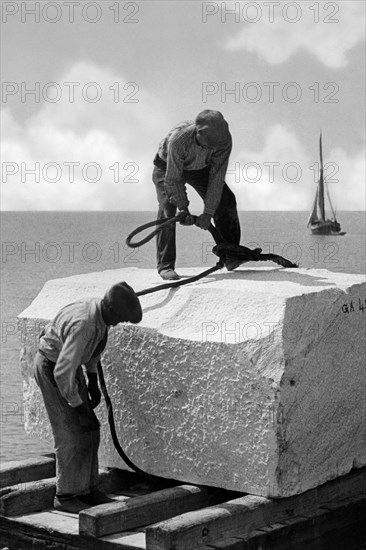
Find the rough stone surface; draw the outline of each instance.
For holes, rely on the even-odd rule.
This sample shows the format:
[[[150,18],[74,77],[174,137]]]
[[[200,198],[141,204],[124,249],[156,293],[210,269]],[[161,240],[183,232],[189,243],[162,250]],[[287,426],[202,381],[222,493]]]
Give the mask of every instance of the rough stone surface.
[[[105,376],[115,413],[117,431],[122,445],[129,456],[139,467],[151,473],[188,482],[222,487],[265,496],[286,496],[302,492],[366,464],[366,416],[365,409],[366,381],[364,357],[365,345],[365,285],[363,276],[316,270],[267,268],[241,269],[234,272],[220,271],[199,282],[178,289],[161,291],[141,298],[144,311],[143,321],[137,326],[127,324],[112,328],[103,361]],[[35,300],[20,316],[22,347],[21,363],[24,380],[24,395],[27,431],[37,437],[52,439],[41,396],[32,376],[32,365],[40,327],[64,305],[82,297],[100,296],[115,282],[126,279],[136,291],[162,283],[155,270],[134,268],[100,272],[49,281]],[[102,425],[101,459],[108,466],[125,467],[111,443],[104,405],[96,409]],[[199,268],[181,270],[183,275],[199,273]]]

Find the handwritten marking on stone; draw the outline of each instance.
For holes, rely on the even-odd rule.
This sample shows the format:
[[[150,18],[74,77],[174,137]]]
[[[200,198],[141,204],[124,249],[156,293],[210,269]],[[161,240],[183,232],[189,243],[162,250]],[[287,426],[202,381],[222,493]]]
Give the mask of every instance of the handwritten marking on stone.
[[[343,313],[352,313],[356,311],[360,311],[364,312],[366,308],[366,299],[364,299],[358,298],[358,303],[355,301],[351,300],[351,302],[343,303],[342,308]]]

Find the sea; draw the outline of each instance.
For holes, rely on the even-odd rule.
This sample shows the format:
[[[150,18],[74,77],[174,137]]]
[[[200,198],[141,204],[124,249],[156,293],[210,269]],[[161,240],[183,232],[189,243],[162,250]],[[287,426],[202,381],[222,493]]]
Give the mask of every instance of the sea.
[[[1,217],[1,235],[2,245],[1,268],[1,343],[0,386],[1,403],[0,414],[0,462],[29,458],[53,449],[26,434],[23,427],[22,382],[20,370],[20,343],[17,325],[17,317],[34,299],[48,280],[78,274],[128,267],[155,268],[155,243],[151,241],[136,250],[126,247],[125,239],[133,229],[156,218],[155,212],[61,212],[2,212]],[[308,212],[251,211],[240,213],[242,233],[241,244],[250,248],[262,247],[264,253],[280,254],[302,267],[350,273],[365,274],[365,212],[339,212],[337,216],[346,235],[340,236],[312,236],[306,227]],[[211,252],[213,242],[210,234],[195,227],[177,226],[177,272],[182,267],[200,267],[204,270],[215,264],[217,259]]]

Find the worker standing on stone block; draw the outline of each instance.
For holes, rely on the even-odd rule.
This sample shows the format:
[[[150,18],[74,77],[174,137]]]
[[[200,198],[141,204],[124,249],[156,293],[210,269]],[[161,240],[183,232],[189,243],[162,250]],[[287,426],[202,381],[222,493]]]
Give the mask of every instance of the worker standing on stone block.
[[[111,500],[98,490],[98,450],[100,439],[99,423],[93,409],[99,405],[101,397],[97,379],[97,365],[107,342],[109,328],[123,322],[139,323],[143,317],[139,300],[133,289],[124,281],[111,287],[102,299],[95,298],[72,303],[62,308],[56,316],[45,328],[40,338],[39,349],[34,360],[35,378],[41,390],[54,437],[56,457],[56,496],[54,502],[54,508],[75,513],[90,506],[101,504]],[[81,365],[85,366],[88,383],[87,385]]]
[[[185,184],[190,184],[204,200],[204,212],[197,218],[196,225],[207,231],[213,218],[216,228],[226,242],[239,245],[240,241],[240,229],[235,196],[225,182],[225,177],[232,145],[228,124],[220,112],[211,110],[203,110],[194,121],[185,121],[175,126],[161,142],[154,160],[153,181],[155,185],[159,204],[158,219],[175,217],[177,211],[184,225],[194,225],[188,208],[189,204]],[[171,224],[157,235],[157,268],[161,277],[166,280],[180,279],[175,271],[176,251],[175,224]]]

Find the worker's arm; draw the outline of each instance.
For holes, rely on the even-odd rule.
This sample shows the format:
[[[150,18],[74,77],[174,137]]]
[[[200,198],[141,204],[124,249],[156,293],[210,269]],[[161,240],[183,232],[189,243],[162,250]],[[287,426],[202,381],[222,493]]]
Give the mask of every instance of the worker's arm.
[[[85,363],[86,370],[86,374],[88,379],[88,391],[90,399],[90,404],[93,409],[97,407],[100,403],[101,399],[101,393],[98,384],[97,366],[101,358],[101,354],[97,355],[97,356],[90,359],[89,362]]]
[[[177,206],[179,210],[188,210],[189,201],[186,192],[185,183],[182,178],[183,177],[184,155],[183,151],[181,151],[178,145],[172,140],[169,144],[167,154],[167,168],[165,176],[165,188],[169,201]]]
[[[78,386],[76,380],[76,373],[78,368],[82,362],[82,358],[86,343],[86,334],[85,327],[80,323],[75,323],[70,326],[60,353],[55,366],[54,373],[55,381],[61,394],[69,404],[72,407],[77,411],[81,427],[87,431],[95,430],[99,429],[99,423],[94,413],[87,403],[84,403],[78,392]]]
[[[212,217],[214,215],[221,199],[223,187],[225,183],[225,178],[229,159],[232,147],[231,140],[226,148],[215,152],[214,153],[211,158],[209,177],[207,190],[204,202],[204,215]]]
[[[84,350],[86,345],[85,332],[81,323],[77,323],[70,325],[67,329],[67,333],[61,350],[54,369],[54,379],[61,394],[71,407],[75,408],[83,404],[83,402],[78,391],[78,385],[76,381],[76,373],[78,368],[81,364]]]

